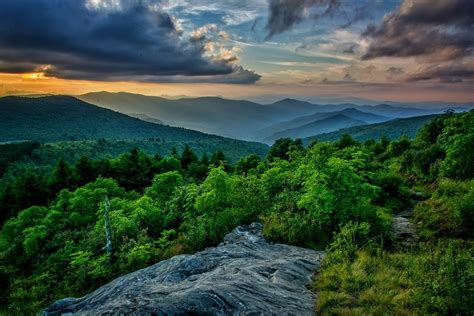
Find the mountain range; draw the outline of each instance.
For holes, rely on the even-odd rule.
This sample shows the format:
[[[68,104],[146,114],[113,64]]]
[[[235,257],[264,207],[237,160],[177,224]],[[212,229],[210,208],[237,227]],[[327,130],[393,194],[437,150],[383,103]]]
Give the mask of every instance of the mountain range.
[[[217,135],[238,139],[270,143],[279,137],[305,137],[334,131],[343,128],[373,123],[377,123],[393,119],[442,113],[446,108],[430,109],[396,106],[388,104],[366,105],[361,105],[349,103],[335,104],[315,104],[304,101],[292,99],[285,99],[269,104],[262,104],[244,100],[230,100],[218,97],[185,98],[175,99],[126,93],[95,92],[76,96],[83,101],[152,122],[162,122],[167,125],[186,128]],[[323,121],[333,116],[337,116],[329,121]],[[345,113],[340,111],[351,109]]]
[[[228,138],[259,141],[269,144],[280,138],[304,138],[307,142],[314,139],[325,140],[333,140],[344,133],[348,133],[358,139],[378,138],[383,134],[390,138],[404,134],[411,136],[438,111],[413,108],[396,107],[388,104],[356,106],[352,104],[322,105],[291,99],[284,99],[271,104],[259,104],[248,101],[230,100],[213,97],[171,100],[163,98],[124,93],[99,92],[81,96],[81,100],[70,96],[16,97],[0,97],[0,126],[2,130],[0,142],[27,140],[46,142],[104,139],[115,140],[137,140],[156,139],[168,142],[196,142],[214,148],[219,147],[218,143],[226,142],[226,146],[238,142]],[[245,142],[239,143],[238,147],[265,145]],[[87,99],[96,104],[83,101]],[[264,152],[263,146],[259,151]]]
[[[0,98],[0,142],[31,141],[48,142],[80,141],[105,139],[109,142],[114,141],[124,142],[129,141],[140,144],[146,141],[154,142],[154,147],[159,146],[168,148],[172,146],[180,148],[184,142],[200,152],[212,153],[217,150],[222,150],[232,152],[239,151],[243,155],[253,153],[264,154],[268,148],[264,144],[231,139],[182,128],[174,127],[148,122],[90,104],[70,96],[47,96],[45,97],[6,97]]]
[[[344,128],[333,132],[320,134],[302,139],[305,144],[309,144],[314,141],[336,141],[344,134],[348,134],[356,140],[359,141],[365,141],[371,139],[377,140],[384,136],[390,139],[397,139],[403,135],[404,135],[410,138],[414,138],[418,130],[438,115],[428,115],[424,116],[420,116],[408,118],[395,119],[385,122],[375,124],[355,126],[354,127]]]
[[[261,138],[267,143],[271,143],[277,139],[286,137],[293,138],[303,138],[337,130],[347,127],[381,122],[389,120],[390,118],[370,113],[363,112],[353,108],[349,108],[340,111],[332,112],[322,112],[307,116],[303,116],[292,120],[281,122],[263,129],[258,134],[259,138]]]

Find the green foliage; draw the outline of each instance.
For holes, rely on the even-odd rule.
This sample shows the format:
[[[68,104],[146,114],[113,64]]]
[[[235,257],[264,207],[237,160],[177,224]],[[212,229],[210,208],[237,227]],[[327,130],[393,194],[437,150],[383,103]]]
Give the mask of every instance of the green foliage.
[[[192,151],[188,145],[185,145],[185,147],[182,153],[181,158],[181,165],[183,169],[188,169],[189,166],[193,163],[199,162],[198,161],[198,159],[194,152]]]
[[[314,281],[314,287],[318,293],[317,312],[323,315],[345,314],[366,315],[388,314],[407,315],[424,315],[428,314],[451,315],[465,315],[471,313],[474,307],[472,299],[473,295],[474,276],[472,272],[474,267],[474,243],[455,240],[448,240],[425,244],[414,250],[391,253],[383,250],[374,243],[367,243],[367,224],[356,224],[344,227],[331,246],[321,272]]]
[[[422,237],[429,238],[437,236],[465,237],[470,238],[474,237],[472,229],[474,222],[474,180],[458,181],[447,179],[441,179],[437,188],[431,198],[418,204],[414,211],[415,222],[419,224],[419,232]]]
[[[72,187],[74,183],[73,174],[72,170],[71,170],[69,165],[62,159],[60,159],[51,177],[50,182],[50,187],[54,194],[58,193],[62,189]]]
[[[234,172],[237,174],[244,174],[242,175],[248,174],[251,170],[255,170],[261,161],[261,159],[258,155],[254,154],[244,157],[237,161],[234,167]]]
[[[0,177],[6,172],[8,166],[14,162],[19,160],[24,157],[31,157],[32,152],[36,149],[40,147],[41,144],[38,142],[21,142],[17,143],[12,143],[0,144]]]
[[[330,255],[326,258],[325,263],[328,264],[335,264],[353,261],[356,257],[357,251],[370,243],[370,224],[363,222],[360,223],[356,222],[349,222],[342,226],[339,232],[335,237],[329,248]]]
[[[444,144],[443,146],[446,151],[446,157],[441,166],[441,174],[444,176],[460,179],[468,179],[474,177],[474,129],[469,135],[461,135],[447,136],[447,140],[443,140]],[[469,124],[474,124],[474,121]]]
[[[366,221],[372,224],[373,233],[379,233],[386,230],[390,223],[390,216],[385,209],[377,207],[373,202],[380,193],[380,188],[372,184],[374,175],[366,170],[372,168],[369,161],[362,152],[353,152],[345,159],[333,157],[335,148],[324,144],[319,144],[312,147],[304,158],[305,164],[298,161],[294,163],[298,166],[294,171],[286,170],[292,166],[281,162],[262,175],[268,194],[275,200],[273,208],[263,216],[264,225],[264,232],[268,238],[292,244],[322,247],[331,239],[333,233],[341,224],[351,221]]]
[[[414,138],[422,127],[436,117],[436,115],[429,115],[425,116],[419,116],[407,118],[396,119],[381,123],[367,125],[355,126],[341,129],[337,131],[323,134],[303,139],[304,144],[310,144],[314,141],[336,141],[340,139],[342,135],[347,134],[358,141],[366,141],[371,139],[378,140],[384,138],[391,140],[399,139],[402,135],[406,135],[410,138]]]
[[[0,232],[0,310],[12,314],[31,314],[58,298],[69,296],[81,296],[116,277],[178,254],[194,252],[219,243],[226,234],[238,225],[259,221],[264,222],[264,235],[271,240],[320,249],[330,245],[325,265],[318,280],[319,308],[322,313],[391,314],[464,313],[472,308],[472,246],[471,242],[431,240],[419,250],[391,253],[383,249],[393,213],[413,208],[411,185],[422,186],[433,195],[414,209],[415,222],[420,224],[420,235],[428,240],[439,236],[472,239],[474,193],[470,166],[459,165],[471,163],[471,113],[445,115],[424,130],[414,142],[404,138],[391,142],[387,139],[359,143],[347,136],[334,143],[316,143],[305,149],[300,142],[286,139],[277,141],[263,161],[258,154],[243,157],[234,164],[222,151],[216,151],[208,158],[209,148],[199,152],[192,146],[178,146],[173,155],[163,157],[161,151],[149,152],[130,147],[111,158],[93,159],[86,146],[75,148],[75,159],[62,158],[52,167],[44,169],[21,163],[12,164],[0,183],[0,209],[5,222]],[[113,245],[112,261],[105,252],[104,195],[110,198],[110,221]],[[33,150],[33,154],[46,148],[56,155],[59,144],[49,144]],[[109,140],[99,140],[92,146],[108,146]],[[79,156],[81,148],[87,151]]]
[[[287,138],[283,138],[277,140],[271,147],[266,158],[270,161],[274,161],[276,159],[288,160],[290,156],[290,152],[300,150],[303,148],[301,139],[294,140]]]
[[[411,143],[409,139],[404,135],[399,139],[395,141],[391,142],[388,148],[388,155],[391,157],[398,157],[411,148]]]
[[[437,118],[425,126],[420,132],[411,150],[407,150],[403,155],[401,161],[401,166],[403,171],[408,172],[420,179],[426,181],[434,181],[439,175],[456,179],[470,179],[474,177],[474,143],[474,109],[469,112],[458,114],[449,112],[444,115]]]
[[[175,171],[172,171],[156,175],[153,179],[151,187],[146,190],[146,195],[157,201],[163,207],[166,202],[170,200],[176,188],[183,185],[184,181],[182,176],[179,172]]]
[[[133,147],[129,152],[112,159],[111,158],[94,161],[83,155],[73,166],[61,158],[54,169],[50,172],[46,172],[28,165],[25,169],[20,169],[7,173],[0,182],[4,184],[0,187],[0,224],[10,217],[15,215],[18,211],[33,205],[45,205],[52,200],[63,189],[72,190],[93,181],[98,177],[106,177],[115,179],[119,185],[128,190],[135,190],[141,192],[150,185],[155,174],[175,171],[192,180],[200,182],[205,179],[209,170],[209,162],[206,154],[199,163],[196,157],[188,161],[193,161],[183,170],[182,163],[178,158],[171,156],[162,158],[159,154],[152,157]],[[228,168],[223,151],[217,151],[213,156],[217,163],[222,164]],[[189,147],[186,151],[190,157],[195,157],[193,152]],[[256,159],[253,154],[249,159]]]
[[[387,172],[380,172],[375,175],[374,184],[380,188],[378,196],[374,201],[375,204],[391,210],[397,213],[412,208],[413,202],[411,198],[412,194],[405,180],[399,175],[391,171]]]
[[[353,146],[357,144],[357,142],[348,134],[343,134],[337,143],[338,144],[336,146],[340,149],[344,149],[344,148]]]
[[[212,165],[215,167],[223,166],[226,170],[227,169],[229,168],[227,159],[226,158],[223,152],[224,151],[218,150],[212,156],[210,160],[210,165]]]

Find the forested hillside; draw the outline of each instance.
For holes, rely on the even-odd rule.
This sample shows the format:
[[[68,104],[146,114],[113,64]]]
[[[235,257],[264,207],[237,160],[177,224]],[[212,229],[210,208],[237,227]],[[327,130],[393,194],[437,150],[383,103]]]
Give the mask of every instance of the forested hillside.
[[[135,140],[156,139],[166,141],[185,141],[216,142],[224,138],[218,136],[210,135],[191,130],[150,123],[116,112],[86,103],[73,97],[65,96],[49,96],[36,98],[22,97],[6,97],[0,98],[0,127],[2,131],[0,135],[0,142],[25,140],[47,142],[99,139],[126,140]]]
[[[473,309],[473,257],[472,226],[474,199],[473,183],[474,167],[474,111],[462,114],[447,114],[436,118],[423,128],[413,141],[406,139],[358,142],[346,135],[334,142],[316,142],[305,148],[300,140],[280,139],[271,147],[265,159],[252,154],[230,165],[220,151],[209,157],[198,157],[187,147],[181,152],[167,157],[151,156],[136,150],[112,159],[91,160],[84,158],[72,164],[60,161],[54,171],[45,180],[34,174],[17,187],[7,189],[24,204],[5,223],[0,233],[0,303],[5,314],[34,313],[58,298],[83,295],[116,277],[178,254],[191,253],[219,243],[223,236],[238,225],[259,221],[263,222],[265,235],[269,240],[329,251],[322,270],[315,278],[315,288],[318,292],[317,311],[324,314],[470,314]],[[421,242],[406,249],[397,248],[390,234],[393,215],[411,208]],[[110,200],[110,220],[113,250],[111,254],[105,251],[104,215],[106,200]],[[21,187],[39,189],[11,192]]]
[[[341,111],[320,112],[307,116],[298,117],[292,120],[280,122],[264,128],[258,132],[258,137],[264,140],[264,141],[273,143],[275,139],[288,137],[296,139],[334,131],[351,126],[377,123],[389,120],[390,118],[385,117],[369,113],[363,112],[353,108],[349,108]]]
[[[359,141],[364,141],[372,139],[379,140],[383,137],[393,140],[398,138],[404,135],[410,138],[414,138],[420,128],[421,128],[431,120],[437,116],[435,115],[430,115],[426,116],[421,116],[408,118],[396,119],[381,123],[356,126],[345,128],[329,133],[324,133],[306,138],[302,141],[306,144],[309,144],[313,141],[336,141],[345,134],[349,135]]]
[[[54,166],[60,157],[72,164],[83,156],[85,156],[91,159],[97,159],[113,157],[126,153],[135,148],[136,148],[150,155],[156,155],[165,156],[170,155],[175,151],[181,152],[187,145],[200,157],[206,154],[210,156],[217,151],[221,150],[225,153],[229,162],[235,162],[240,158],[252,154],[256,154],[261,157],[265,156],[269,147],[261,143],[247,142],[224,138],[211,139],[198,141],[164,141],[160,139],[136,140],[109,140],[103,139],[95,140],[73,141],[66,141],[50,143],[29,142],[25,142],[6,144],[0,144],[0,177],[10,166],[11,172],[15,172],[15,170],[22,169],[24,165],[32,165],[37,167],[48,166]]]
[[[281,131],[274,134],[264,139],[264,141],[271,144],[276,140],[282,138],[300,139],[303,138],[328,132],[335,131],[346,127],[362,125],[366,124],[365,122],[352,118],[343,114],[335,114],[335,115],[300,126]]]

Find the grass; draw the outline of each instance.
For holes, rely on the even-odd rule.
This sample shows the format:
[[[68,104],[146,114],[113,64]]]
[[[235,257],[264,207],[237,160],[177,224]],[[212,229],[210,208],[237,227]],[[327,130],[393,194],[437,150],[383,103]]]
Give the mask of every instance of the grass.
[[[339,314],[344,315],[384,315],[457,314],[462,315],[471,314],[474,310],[474,242],[450,239],[424,244],[418,248],[407,251],[390,252],[383,250],[377,246],[365,246],[355,251],[353,256],[341,256],[338,251],[329,252],[321,272],[315,279],[314,288],[318,295],[316,306],[318,314],[327,315]]]

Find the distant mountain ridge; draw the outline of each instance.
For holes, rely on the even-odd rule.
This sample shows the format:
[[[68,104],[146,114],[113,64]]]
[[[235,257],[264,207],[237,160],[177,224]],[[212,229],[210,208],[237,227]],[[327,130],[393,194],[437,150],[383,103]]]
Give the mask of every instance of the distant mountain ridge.
[[[278,121],[278,113],[270,113],[265,106],[247,101],[230,100],[213,97],[171,100],[162,98],[124,93],[114,93],[102,92],[77,96],[83,101],[124,113],[140,113],[159,120],[172,126],[178,126],[213,134],[240,139],[252,140],[253,127],[263,124],[270,124]]]
[[[411,138],[415,137],[418,130],[438,115],[428,115],[426,116],[422,116],[407,118],[396,119],[380,123],[374,124],[356,126],[342,129],[333,132],[320,134],[310,137],[304,138],[303,141],[305,144],[309,144],[314,141],[336,141],[344,134],[348,134],[356,140],[359,141],[365,141],[371,139],[377,140],[384,136],[390,139],[398,139],[402,134]]]
[[[367,123],[374,123],[390,119],[435,114],[441,113],[441,110],[425,109],[395,106],[390,104],[366,105],[359,105],[351,103],[335,104],[314,104],[310,102],[287,98],[270,104],[262,104],[244,100],[231,100],[218,97],[183,98],[175,99],[127,93],[94,92],[77,97],[86,102],[133,116],[146,115],[147,121],[158,120],[171,126],[182,127],[212,134],[239,139],[255,141],[261,141],[268,138],[273,134],[296,126],[276,130],[272,133],[264,132],[264,130],[281,123],[321,113],[336,112],[350,109],[365,112],[366,119],[352,118]],[[369,113],[379,117],[377,118],[368,118]],[[312,123],[309,120],[306,124]],[[343,126],[348,127],[353,125]]]
[[[265,143],[271,143],[276,140],[280,138],[293,138],[291,139],[303,138],[328,132],[338,130],[342,128],[353,126],[362,125],[366,124],[366,122],[354,119],[339,112],[339,113],[332,115],[326,118],[319,120],[300,126],[282,131],[276,133],[271,136],[264,139]]]
[[[37,141],[50,141],[96,139],[102,138],[115,139],[126,139],[156,137],[172,140],[183,140],[195,137],[212,137],[199,132],[150,123],[110,110],[101,108],[69,96],[49,96],[32,98],[18,97],[6,97],[0,98],[0,124],[2,130],[0,141],[10,141],[18,139],[27,139]]]
[[[166,126],[143,121],[117,112],[90,104],[70,96],[30,97],[6,97],[0,98],[0,142],[9,142],[19,140],[27,140],[43,142],[76,141],[94,140],[103,139],[118,141],[129,140],[151,140],[166,143],[174,142],[178,145],[185,143],[193,143],[202,148],[207,152],[229,148],[233,150],[240,148],[242,153],[265,152],[267,146],[259,143],[236,140],[182,128]]]
[[[328,132],[334,131],[341,128],[364,124],[376,123],[390,120],[390,118],[370,113],[360,111],[354,108],[348,108],[340,111],[332,112],[320,112],[307,116],[303,116],[289,121],[281,122],[263,129],[259,131],[258,136],[264,141],[268,143],[282,137],[301,138]],[[339,119],[333,117],[338,115]]]

